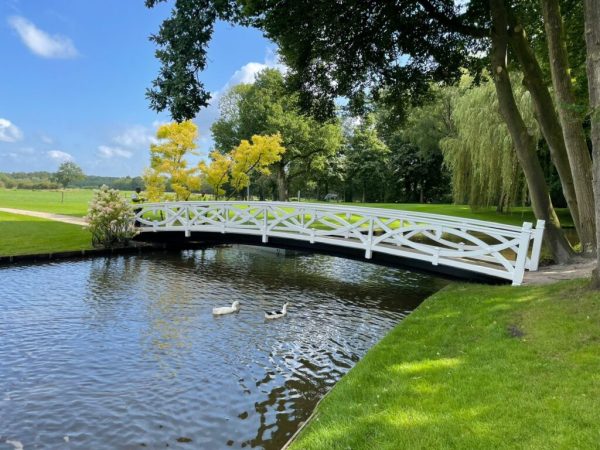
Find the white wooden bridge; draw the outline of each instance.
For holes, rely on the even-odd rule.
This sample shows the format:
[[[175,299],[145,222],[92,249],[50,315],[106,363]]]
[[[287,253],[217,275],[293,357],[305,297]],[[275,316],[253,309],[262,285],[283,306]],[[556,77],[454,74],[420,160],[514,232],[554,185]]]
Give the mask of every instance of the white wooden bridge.
[[[525,270],[535,271],[538,267],[544,227],[544,221],[538,221],[535,228],[527,221],[521,227],[471,219],[390,209],[337,205],[284,202],[195,201],[184,202],[145,203],[136,207],[136,225],[140,231],[137,240],[162,241],[168,233],[171,243],[174,239],[181,242],[206,240],[228,242],[228,237],[245,236],[245,243],[279,246],[283,243],[303,244],[304,249],[342,248],[348,254],[361,254],[367,259],[397,259],[400,265],[410,265],[412,261],[435,272],[450,269],[511,281],[513,285],[521,285]]]

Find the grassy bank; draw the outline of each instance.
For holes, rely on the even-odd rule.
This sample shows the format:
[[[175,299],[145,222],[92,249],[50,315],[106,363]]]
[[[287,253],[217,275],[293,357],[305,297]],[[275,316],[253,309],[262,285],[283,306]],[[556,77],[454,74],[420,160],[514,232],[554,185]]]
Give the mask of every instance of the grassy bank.
[[[91,234],[80,226],[62,223],[20,215],[9,214],[0,212],[0,256],[12,256],[16,255],[49,253],[85,249],[91,248]]]
[[[319,406],[316,417],[293,445],[293,449],[321,449],[480,448],[597,448],[600,436],[600,295],[585,290],[583,280],[540,287],[495,287],[475,285],[453,285],[430,298],[367,354]]]

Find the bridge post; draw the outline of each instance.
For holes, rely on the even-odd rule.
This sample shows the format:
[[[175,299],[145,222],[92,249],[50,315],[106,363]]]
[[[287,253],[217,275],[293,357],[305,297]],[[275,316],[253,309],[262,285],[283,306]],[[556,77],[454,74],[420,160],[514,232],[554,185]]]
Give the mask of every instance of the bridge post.
[[[221,233],[224,234],[225,234],[226,226],[227,222],[229,219],[229,210],[227,206],[225,204],[223,207],[223,221],[221,225]]]
[[[515,263],[512,284],[514,286],[518,286],[522,283],[524,275],[526,259],[527,257],[532,227],[532,223],[526,221],[523,225],[519,241],[517,257]]]
[[[369,225],[367,242],[367,246],[365,254],[365,258],[367,259],[371,259],[372,257],[372,252],[373,232],[374,220],[372,216],[371,216],[369,221]]]
[[[539,261],[541,250],[544,230],[545,228],[545,220],[538,220],[536,224],[536,228],[533,232],[533,241],[531,257],[530,258],[531,264],[530,271],[537,271],[539,266]]]
[[[267,231],[268,229],[268,206],[264,206],[263,209],[263,214],[262,235],[262,243],[267,243],[268,241]]]
[[[351,215],[351,214],[347,212],[345,216],[346,216],[346,220],[350,225]],[[344,238],[347,239],[349,238],[349,230],[350,229],[346,230],[345,235],[344,233]]]
[[[184,208],[185,219],[184,232],[185,237],[189,237],[191,236],[190,227],[190,218],[189,205],[186,204]]]

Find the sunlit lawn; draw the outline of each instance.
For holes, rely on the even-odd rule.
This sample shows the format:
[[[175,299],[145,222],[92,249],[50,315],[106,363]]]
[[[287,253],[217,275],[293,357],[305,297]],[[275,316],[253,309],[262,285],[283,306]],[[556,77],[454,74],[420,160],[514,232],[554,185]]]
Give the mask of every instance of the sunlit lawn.
[[[85,249],[91,248],[91,234],[80,226],[68,224],[19,215],[9,214],[0,212],[0,256],[8,256],[24,254],[36,254]]]
[[[597,448],[600,441],[600,296],[585,290],[583,280],[540,287],[497,287],[474,285],[453,285],[430,298],[368,353],[320,405],[316,418],[301,435],[292,449],[421,449],[444,448],[466,449],[517,448]]]
[[[88,205],[93,195],[93,190],[89,189],[66,189],[64,192],[64,200],[62,190],[36,190],[0,189],[0,207],[12,208],[70,215],[82,217],[87,213]],[[130,198],[130,192],[124,191],[121,194],[126,198]]]
[[[0,189],[0,207],[12,208],[55,213],[77,216],[84,216],[87,212],[87,206],[92,197],[93,191],[80,189],[67,189],[64,193],[64,202],[61,202],[62,194],[60,190],[14,190]]]
[[[340,203],[352,206],[367,206],[383,208],[399,209],[409,211],[436,214],[455,216],[487,221],[491,221],[515,225],[521,225],[525,220],[535,224],[536,220],[530,207],[513,207],[509,213],[498,213],[494,207],[484,207],[473,210],[467,205],[441,204],[385,203]],[[573,227],[573,223],[567,208],[558,208],[557,212],[562,225],[566,227]]]

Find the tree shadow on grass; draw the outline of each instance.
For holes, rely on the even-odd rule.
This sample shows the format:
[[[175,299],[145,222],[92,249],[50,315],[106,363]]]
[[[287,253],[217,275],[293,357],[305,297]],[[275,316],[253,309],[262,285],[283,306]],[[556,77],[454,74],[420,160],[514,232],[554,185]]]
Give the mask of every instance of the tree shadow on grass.
[[[581,354],[576,345],[582,338],[575,326],[561,327],[545,321],[564,319],[564,309],[557,309],[551,318],[544,315],[549,308],[558,308],[559,299],[574,289],[568,284],[549,292],[546,288],[522,288],[474,286],[456,286],[433,297],[375,347],[336,387],[330,396],[323,401],[316,417],[292,448],[305,449],[496,448],[563,448],[592,446],[598,436],[590,426],[599,416],[594,407],[592,383],[574,377],[574,373],[586,374],[596,371],[594,367],[586,368],[590,361],[586,356],[576,368],[573,356]],[[510,332],[510,325],[519,327],[519,335]],[[544,323],[536,322],[536,317],[544,317]],[[555,346],[560,348],[556,355],[552,352]]]

